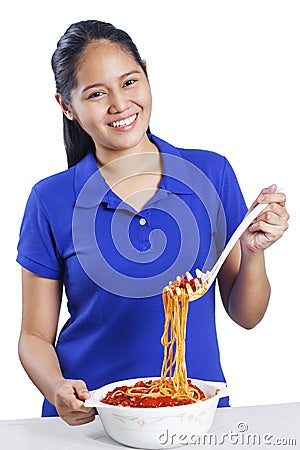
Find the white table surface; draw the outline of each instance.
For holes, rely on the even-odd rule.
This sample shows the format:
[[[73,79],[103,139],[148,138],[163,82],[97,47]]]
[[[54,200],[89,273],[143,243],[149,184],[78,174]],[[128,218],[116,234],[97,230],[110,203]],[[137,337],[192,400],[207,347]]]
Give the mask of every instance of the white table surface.
[[[300,449],[300,403],[290,403],[288,404],[262,405],[257,406],[224,408],[218,409],[212,426],[209,432],[211,436],[207,442],[199,446],[193,440],[189,442],[183,436],[182,449],[206,449],[217,448],[226,450],[243,449]],[[124,449],[129,448],[115,442],[105,434],[98,415],[93,423],[75,427],[69,426],[59,418],[41,418],[0,421],[0,450],[79,450]],[[195,439],[195,435],[188,438]]]

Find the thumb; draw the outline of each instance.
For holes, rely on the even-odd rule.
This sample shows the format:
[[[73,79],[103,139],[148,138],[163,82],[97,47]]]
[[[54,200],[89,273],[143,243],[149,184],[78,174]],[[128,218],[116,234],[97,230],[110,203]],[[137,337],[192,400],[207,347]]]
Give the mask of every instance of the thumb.
[[[266,188],[263,188],[258,196],[256,200],[253,204],[252,206],[256,206],[254,205],[258,203],[262,203],[266,200],[265,199],[264,195],[268,194],[272,194],[276,192],[277,190],[277,186],[276,184],[272,184],[272,185]]]
[[[89,398],[90,398],[90,394],[84,381],[80,380],[75,380],[74,384],[73,382],[73,386],[75,393],[76,397],[80,398],[79,399],[84,401],[85,400]]]
[[[277,185],[276,184],[272,184],[272,185],[266,188],[262,189],[260,196],[261,195],[268,194],[272,194],[276,192],[277,188]]]

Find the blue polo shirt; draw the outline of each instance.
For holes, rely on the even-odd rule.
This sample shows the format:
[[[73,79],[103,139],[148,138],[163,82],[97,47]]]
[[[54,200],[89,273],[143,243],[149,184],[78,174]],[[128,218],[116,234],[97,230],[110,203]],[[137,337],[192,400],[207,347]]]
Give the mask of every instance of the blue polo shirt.
[[[243,218],[247,210],[236,176],[225,157],[210,151],[179,149],[153,135],[148,136],[162,154],[163,175],[156,193],[139,213],[120,199],[106,183],[98,169],[94,155],[90,153],[74,167],[38,182],[30,193],[21,227],[17,261],[28,270],[42,277],[63,280],[70,317],[61,330],[56,343],[56,349],[64,377],[85,380],[89,390],[95,389],[109,382],[136,377],[159,376],[163,357],[163,348],[160,342],[164,321],[161,291],[169,281],[189,270],[194,275],[196,267],[204,271],[211,268],[230,237]],[[217,381],[225,381],[220,362],[215,320],[215,291],[213,286],[202,298],[190,304],[187,326],[186,362],[189,377]],[[57,415],[55,407],[45,400],[43,407],[43,416]],[[228,406],[227,398],[220,400],[219,406]]]

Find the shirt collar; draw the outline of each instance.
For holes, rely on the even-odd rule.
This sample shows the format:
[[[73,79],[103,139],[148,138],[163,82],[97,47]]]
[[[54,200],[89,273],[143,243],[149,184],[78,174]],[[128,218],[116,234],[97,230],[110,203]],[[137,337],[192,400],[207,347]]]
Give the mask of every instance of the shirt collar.
[[[78,206],[87,207],[92,207],[103,203],[107,203],[109,207],[116,208],[120,204],[122,200],[110,190],[97,165],[94,154],[91,152],[86,155],[75,167],[74,188]],[[176,194],[189,194],[193,193],[191,187],[191,181],[187,166],[178,149],[174,147],[170,144],[149,133],[149,138],[158,148],[161,153],[163,164],[163,175],[158,189]]]
[[[152,142],[156,145],[161,153],[163,164],[163,176],[159,188],[175,194],[190,194],[194,192],[192,189],[191,179],[186,162],[178,149],[165,141],[151,134],[148,136]]]
[[[84,206],[89,207],[94,206],[99,203],[99,199],[104,196],[107,190],[105,185],[106,185],[104,178],[102,177],[97,165],[95,157],[93,153],[88,153],[80,162],[76,164],[75,168],[74,183],[74,187],[76,198],[77,204],[80,206]],[[92,189],[95,187],[96,185],[96,189]]]

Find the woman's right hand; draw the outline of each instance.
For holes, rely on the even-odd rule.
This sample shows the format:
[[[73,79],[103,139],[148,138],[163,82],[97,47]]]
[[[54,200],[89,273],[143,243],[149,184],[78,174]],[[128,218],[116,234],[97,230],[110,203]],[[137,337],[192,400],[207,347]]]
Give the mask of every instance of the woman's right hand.
[[[91,422],[95,419],[95,411],[93,407],[89,408],[84,406],[84,401],[91,397],[84,381],[80,380],[65,379],[56,386],[55,393],[55,406],[60,417],[67,423],[72,426],[80,425]]]

